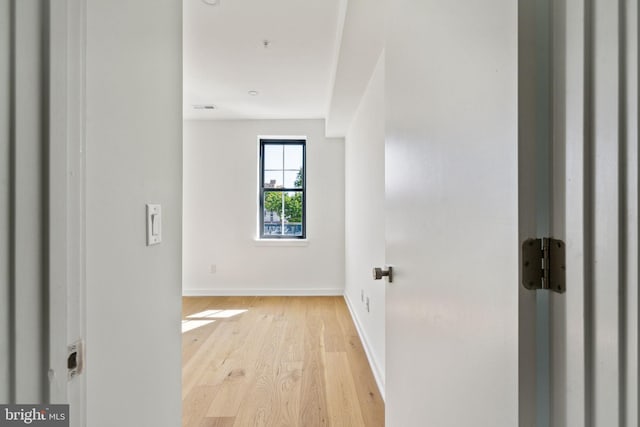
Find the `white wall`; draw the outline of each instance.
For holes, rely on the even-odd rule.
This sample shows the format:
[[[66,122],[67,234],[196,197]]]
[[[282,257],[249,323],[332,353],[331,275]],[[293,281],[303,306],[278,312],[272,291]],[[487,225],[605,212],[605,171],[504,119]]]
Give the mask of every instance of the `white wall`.
[[[345,141],[345,218],[346,265],[345,297],[348,303],[366,349],[381,392],[384,397],[385,337],[385,281],[374,281],[371,272],[373,267],[383,267],[385,260],[385,227],[384,204],[385,175],[384,148],[385,129],[384,100],[384,59],[381,55],[348,131]],[[366,297],[369,297],[369,313],[366,308]],[[360,292],[364,292],[364,302]]]
[[[181,20],[182,2],[178,0],[87,0],[86,104],[86,195],[87,369],[87,425],[92,427],[135,426],[175,427],[181,424],[181,340],[180,327],[181,305],[181,254],[182,170],[181,149],[182,133]],[[163,204],[163,242],[150,248],[145,245],[145,202]]]
[[[306,294],[342,294],[344,287],[344,143],[342,139],[325,139],[323,120],[237,120],[233,121],[184,121],[184,200],[183,295],[272,294],[285,295]],[[292,246],[282,242],[256,243],[258,204],[258,135],[294,135],[307,137],[306,171],[307,175],[307,246]],[[211,273],[211,265],[215,265],[215,273]]]

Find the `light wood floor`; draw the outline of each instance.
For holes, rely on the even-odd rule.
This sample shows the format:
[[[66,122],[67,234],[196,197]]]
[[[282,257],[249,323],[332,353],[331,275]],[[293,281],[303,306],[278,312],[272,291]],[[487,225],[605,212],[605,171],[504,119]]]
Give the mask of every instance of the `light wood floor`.
[[[223,427],[286,426],[313,427],[318,426],[371,427],[384,426],[384,406],[352,320],[342,297],[184,297],[183,302],[183,328],[195,328],[183,333],[183,427]]]

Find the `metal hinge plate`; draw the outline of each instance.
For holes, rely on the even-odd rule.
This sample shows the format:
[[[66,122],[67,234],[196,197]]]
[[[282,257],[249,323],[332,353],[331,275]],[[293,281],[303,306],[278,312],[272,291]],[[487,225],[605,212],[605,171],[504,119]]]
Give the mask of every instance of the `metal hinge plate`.
[[[522,246],[522,283],[525,288],[530,290],[547,289],[559,293],[564,293],[566,289],[565,245],[563,241],[551,238],[527,239]]]

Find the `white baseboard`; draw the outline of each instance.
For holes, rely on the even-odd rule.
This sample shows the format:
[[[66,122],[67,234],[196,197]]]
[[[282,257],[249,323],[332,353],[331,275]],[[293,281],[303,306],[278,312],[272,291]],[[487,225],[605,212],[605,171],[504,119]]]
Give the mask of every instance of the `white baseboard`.
[[[350,300],[345,292],[344,297],[345,301],[357,330],[359,336],[364,348],[368,360],[373,372],[374,377],[383,400],[385,400],[385,390],[381,367],[376,362],[375,358],[373,357],[373,353],[366,335],[354,310]]]
[[[311,288],[295,289],[267,289],[263,288],[257,289],[252,289],[225,288],[221,289],[182,289],[182,296],[341,296],[345,293],[343,288],[329,288],[315,289]]]

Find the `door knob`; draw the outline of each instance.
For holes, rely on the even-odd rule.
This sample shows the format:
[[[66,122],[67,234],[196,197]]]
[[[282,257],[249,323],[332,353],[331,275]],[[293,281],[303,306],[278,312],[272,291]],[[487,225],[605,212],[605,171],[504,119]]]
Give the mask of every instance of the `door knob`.
[[[373,276],[374,280],[379,280],[386,276],[388,277],[388,282],[391,283],[393,282],[393,268],[391,267],[387,267],[387,269],[379,268],[377,267],[373,269]]]

